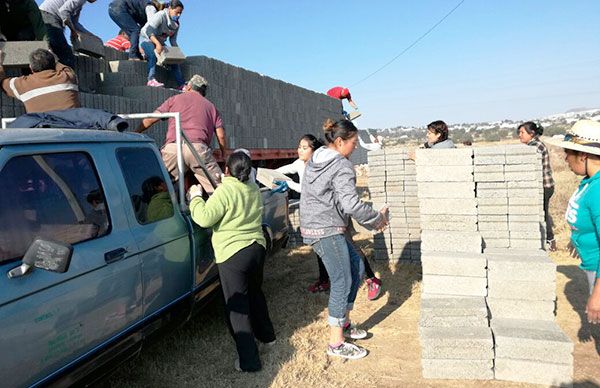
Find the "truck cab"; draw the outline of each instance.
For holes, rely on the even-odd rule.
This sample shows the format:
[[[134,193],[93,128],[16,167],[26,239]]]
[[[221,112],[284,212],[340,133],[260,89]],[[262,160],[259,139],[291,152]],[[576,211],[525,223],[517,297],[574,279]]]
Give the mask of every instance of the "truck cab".
[[[135,353],[152,333],[168,324],[185,322],[220,287],[210,239],[211,232],[193,223],[184,204],[180,203],[154,141],[145,135],[89,130],[33,129],[0,129],[0,291],[0,374],[4,386],[70,385],[89,377],[114,361]],[[287,232],[287,196],[264,190],[264,228],[272,242],[285,239]],[[61,265],[46,265],[54,258],[42,247],[57,247],[66,253]],[[27,266],[26,261],[32,254],[35,258]]]

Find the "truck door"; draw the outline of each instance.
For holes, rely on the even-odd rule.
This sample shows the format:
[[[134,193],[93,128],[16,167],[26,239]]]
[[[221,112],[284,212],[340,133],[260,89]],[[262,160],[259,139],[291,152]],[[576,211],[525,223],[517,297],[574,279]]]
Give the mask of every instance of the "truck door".
[[[127,220],[122,210],[123,200],[100,144],[86,146],[84,151],[74,144],[61,146],[60,152],[56,152],[56,145],[6,146],[0,149],[0,372],[3,386],[20,386],[47,382],[67,367],[104,346],[142,317],[142,290],[140,260]],[[35,269],[19,278],[7,278],[7,272],[20,265],[23,254],[36,237],[73,244],[73,254],[70,266],[64,274]]]

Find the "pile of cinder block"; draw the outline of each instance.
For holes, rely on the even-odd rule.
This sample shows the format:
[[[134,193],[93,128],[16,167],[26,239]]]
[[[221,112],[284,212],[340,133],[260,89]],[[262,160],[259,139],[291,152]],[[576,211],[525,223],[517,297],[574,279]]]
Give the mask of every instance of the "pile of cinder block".
[[[377,210],[385,204],[388,204],[391,217],[388,228],[382,232],[374,235],[374,248],[375,258],[379,260],[389,260],[393,261],[402,260],[416,262],[420,260],[420,226],[418,202],[416,193],[417,189],[415,176],[416,170],[414,161],[410,160],[405,149],[397,148],[391,148],[368,152],[368,162],[369,168],[368,185],[372,203]]]
[[[478,228],[484,240],[485,247],[491,248],[540,249],[544,247],[544,232],[545,228],[543,204],[542,164],[541,157],[536,148],[520,144],[503,146],[474,148],[474,173],[477,193],[478,211]]]
[[[486,260],[482,253],[482,239],[477,229],[477,208],[473,170],[473,149],[447,150],[422,149],[416,151],[417,181],[422,233],[422,251],[421,258],[423,273],[422,304],[419,330],[422,349],[422,369],[424,378],[451,379],[493,379],[493,362],[494,356],[492,332],[489,326],[488,312],[485,300],[487,293],[487,281]]]

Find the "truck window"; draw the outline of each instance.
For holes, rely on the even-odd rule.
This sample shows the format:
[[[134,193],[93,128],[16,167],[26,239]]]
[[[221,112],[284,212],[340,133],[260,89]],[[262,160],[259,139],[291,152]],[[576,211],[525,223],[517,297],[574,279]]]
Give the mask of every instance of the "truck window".
[[[137,220],[141,224],[148,224],[172,217],[174,213],[173,205],[164,176],[156,156],[152,149],[138,147],[136,148],[119,148],[116,153],[128,190]]]
[[[0,262],[21,258],[33,240],[38,237],[72,244],[106,235],[110,230],[110,218],[99,179],[91,158],[86,153],[78,152],[60,153],[18,156],[10,159],[0,172]]]

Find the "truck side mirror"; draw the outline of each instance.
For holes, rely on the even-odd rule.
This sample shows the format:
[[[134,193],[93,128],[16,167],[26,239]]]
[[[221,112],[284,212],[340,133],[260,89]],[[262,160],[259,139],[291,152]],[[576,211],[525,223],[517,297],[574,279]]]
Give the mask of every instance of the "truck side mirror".
[[[30,246],[24,256],[21,265],[8,272],[8,277],[13,278],[20,277],[28,273],[32,267],[54,272],[63,273],[67,271],[72,257],[73,247],[69,244],[37,238]]]

